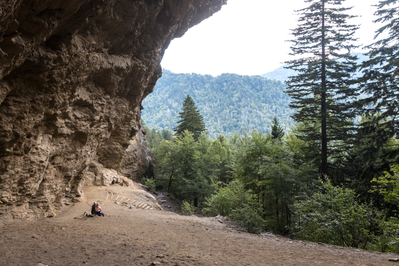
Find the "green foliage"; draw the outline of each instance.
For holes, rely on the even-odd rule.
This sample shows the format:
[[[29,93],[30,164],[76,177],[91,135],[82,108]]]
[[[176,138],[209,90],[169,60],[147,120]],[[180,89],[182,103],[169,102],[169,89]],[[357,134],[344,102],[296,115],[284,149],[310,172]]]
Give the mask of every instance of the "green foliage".
[[[384,209],[390,212],[396,212],[395,206],[385,202],[382,195],[376,191],[371,191],[373,185],[372,180],[382,175],[384,171],[389,171],[391,165],[399,163],[398,158],[399,150],[398,141],[387,134],[388,129],[382,121],[374,123],[370,121],[375,121],[373,116],[362,116],[351,148],[345,155],[341,162],[335,162],[330,176],[334,185],[342,184],[355,190],[361,200],[371,202],[380,210]]]
[[[162,129],[161,136],[162,134],[163,139],[167,140],[171,140],[173,139],[173,135],[172,132],[166,129]]]
[[[253,195],[250,194],[245,188],[242,182],[238,181],[239,180],[235,180],[231,182],[225,187],[221,187],[216,194],[214,194],[209,198],[207,199],[206,204],[207,208],[204,208],[203,212],[212,215],[218,215],[227,216],[231,215],[232,211],[236,209],[240,204],[246,204],[250,203],[253,199]]]
[[[203,134],[196,140],[191,132],[186,130],[180,138],[176,138],[171,141],[164,140],[160,144],[155,153],[155,157],[158,162],[159,167],[157,175],[157,181],[159,185],[174,193],[179,200],[185,200],[194,204],[195,207],[202,205],[206,197],[207,197],[215,191],[215,183],[219,181],[220,176],[226,176],[226,166],[228,158],[227,149],[221,145],[217,139],[213,141],[207,136]]]
[[[390,218],[386,220],[381,220],[380,225],[382,233],[377,236],[375,242],[369,244],[368,249],[374,250],[382,252],[390,252],[394,253],[399,254],[399,218]]]
[[[143,180],[143,184],[149,187],[150,189],[151,187],[151,190],[155,191],[156,189],[156,181],[152,178],[146,178],[144,179]]]
[[[399,207],[399,165],[396,165],[391,168],[392,175],[390,172],[386,171],[384,172],[384,176],[379,177],[372,180],[372,182],[377,183],[373,190],[377,190],[384,196],[384,200],[389,203],[396,205]]]
[[[198,110],[192,98],[188,94],[183,103],[182,110],[179,114],[180,119],[177,123],[177,127],[173,129],[177,132],[175,133],[177,137],[181,137],[186,130],[187,130],[193,134],[194,139],[198,139],[201,134],[206,131],[202,116]]]
[[[297,75],[289,77],[287,83],[288,87],[286,91],[292,99],[290,106],[296,110],[293,116],[295,121],[304,123],[303,133],[302,137],[312,143],[314,148],[320,150],[321,160],[320,170],[322,174],[327,174],[328,157],[333,150],[330,146],[332,141],[336,147],[351,136],[352,121],[356,114],[353,103],[357,97],[357,92],[353,85],[355,83],[354,76],[357,66],[356,57],[350,54],[350,50],[357,47],[352,43],[355,41],[354,36],[357,26],[347,24],[347,20],[354,17],[344,13],[352,8],[345,8],[341,6],[345,1],[329,0],[318,1],[314,0],[307,0],[308,6],[299,11],[298,27],[292,31],[294,38],[291,42],[292,55],[297,58],[288,62],[288,69],[296,71]]]
[[[279,123],[276,117],[274,117],[272,123],[271,130],[272,128],[271,133],[272,139],[277,139],[281,140],[284,135],[284,130]]]
[[[146,135],[146,139],[148,147],[154,152],[160,144],[162,140],[172,140],[173,138],[173,133],[166,129],[162,129],[162,131],[153,128],[150,130],[144,123],[142,120],[142,124]]]
[[[158,163],[156,175],[156,186],[167,188],[183,203],[182,210],[189,215],[194,206],[204,207],[203,212],[213,215],[218,214],[231,217],[250,232],[258,232],[265,228],[277,233],[292,234],[299,238],[347,246],[353,246],[382,251],[395,251],[397,247],[398,225],[394,218],[385,219],[380,212],[373,210],[368,204],[356,202],[358,198],[352,190],[333,187],[330,182],[323,183],[323,192],[316,192],[319,182],[316,171],[306,148],[308,143],[296,136],[297,129],[293,128],[290,133],[277,142],[271,135],[258,132],[235,134],[229,138],[221,136],[213,140],[203,133],[196,141],[191,132],[185,131],[181,137],[170,140],[162,140],[155,150],[155,156]],[[397,175],[394,171],[389,178]]]
[[[264,135],[259,132],[252,132],[252,135],[244,134],[236,140],[233,170],[236,178],[242,180],[246,188],[253,191],[262,207],[262,217],[267,221],[267,225],[269,229],[275,232],[286,234],[288,233],[287,228],[291,221],[291,208],[296,197],[303,197],[310,192],[315,183],[316,176],[311,163],[306,162],[301,159],[301,152],[298,148],[292,141],[301,141],[293,136],[285,143],[272,140],[270,134]]]
[[[398,214],[398,208],[389,201],[384,201],[382,196],[387,196],[374,190],[370,193],[372,179],[377,180],[382,173],[389,170],[389,165],[399,164],[398,153],[398,142],[394,138],[398,136],[399,125],[398,120],[399,109],[397,104],[399,95],[398,88],[397,68],[399,55],[398,34],[399,27],[398,0],[381,0],[377,5],[376,22],[381,24],[375,35],[375,42],[366,48],[370,49],[369,58],[361,64],[362,75],[359,80],[358,86],[362,96],[357,102],[359,111],[363,116],[357,133],[355,146],[351,153],[345,168],[348,172],[348,178],[351,186],[359,192],[362,198],[373,199],[375,206],[389,210],[390,216],[394,213]]]
[[[207,131],[210,137],[215,138],[220,134],[230,136],[236,132],[240,132],[242,128],[250,130],[257,130],[266,133],[270,132],[270,127],[273,117],[277,117],[282,127],[287,130],[293,123],[289,116],[294,112],[289,107],[290,97],[283,92],[286,86],[278,81],[265,79],[259,76],[242,76],[234,74],[223,74],[217,77],[213,77],[209,75],[187,74],[176,74],[163,69],[163,76],[158,80],[153,93],[147,96],[143,102],[144,109],[142,115],[149,127],[160,128],[171,130],[176,127],[177,115],[180,110],[181,104],[187,94],[193,98],[204,120]]]
[[[303,201],[296,202],[294,206],[295,221],[292,226],[292,231],[295,237],[311,241],[320,242],[349,247],[360,247],[365,248],[370,241],[373,241],[374,237],[372,230],[379,222],[382,217],[379,213],[366,204],[357,203],[355,191],[333,186],[330,181],[322,182],[323,191],[314,193],[311,198]]]
[[[220,188],[217,193],[213,194],[206,202],[207,207],[203,209],[203,212],[212,215],[216,215],[231,216],[235,220],[236,220],[251,233],[258,233],[262,228],[264,224],[264,220],[260,217],[261,209],[254,196],[250,191],[245,189],[244,184],[238,180],[234,180],[225,187]]]
[[[252,204],[244,204],[239,208],[238,208],[232,213],[231,217],[235,220],[243,227],[247,229],[249,233],[252,233],[256,234],[260,233],[263,228],[264,228],[265,222],[259,213],[261,210],[261,208],[257,207]]]
[[[171,73],[165,70],[163,78],[158,81],[156,90],[143,103],[146,108],[142,114],[150,125],[161,130],[145,128],[147,141],[157,160],[155,175],[150,173],[144,182],[151,187],[163,187],[174,193],[183,204],[182,210],[190,215],[194,207],[205,207],[204,213],[229,215],[252,233],[265,228],[281,234],[292,234],[298,238],[345,246],[358,247],[387,252],[399,252],[399,159],[398,124],[399,104],[397,70],[399,54],[398,35],[398,0],[383,0],[378,3],[377,22],[385,23],[376,34],[380,37],[371,47],[370,58],[362,64],[363,76],[358,80],[356,56],[349,51],[356,47],[353,43],[356,26],[346,24],[352,16],[345,14],[350,8],[342,8],[343,0],[306,0],[307,7],[299,11],[298,27],[293,30],[292,53],[296,59],[289,62],[288,68],[293,74],[288,80],[288,95],[284,95],[285,84],[260,78],[225,74],[217,77]],[[320,183],[318,172],[327,173],[331,181],[321,182],[322,191],[318,190]],[[291,122],[288,116],[292,113],[298,124],[284,136]],[[177,128],[176,115],[186,94]],[[203,133],[205,126],[201,121],[205,121],[210,136]],[[176,127],[177,138],[168,130]],[[287,110],[291,96],[293,110]],[[200,122],[190,122],[190,116]],[[354,119],[359,117],[360,121],[354,124]],[[389,171],[389,165],[396,165]],[[197,110],[193,98],[198,104]]]
[[[193,214],[195,211],[195,207],[191,205],[191,204],[186,201],[183,201],[181,206],[181,210],[184,215],[193,215]]]
[[[369,53],[370,59],[364,62],[361,67],[364,75],[361,79],[361,85],[362,93],[366,96],[358,102],[362,105],[361,111],[370,114],[380,113],[380,115],[375,117],[375,120],[384,122],[390,129],[390,136],[393,136],[399,129],[398,117],[399,111],[399,106],[397,103],[399,97],[398,92],[399,81],[397,77],[398,72],[399,44],[399,35],[398,37],[399,25],[398,0],[381,0],[378,4],[375,14],[378,18],[374,21],[384,24],[377,30],[375,37],[376,42],[368,47],[371,51]]]

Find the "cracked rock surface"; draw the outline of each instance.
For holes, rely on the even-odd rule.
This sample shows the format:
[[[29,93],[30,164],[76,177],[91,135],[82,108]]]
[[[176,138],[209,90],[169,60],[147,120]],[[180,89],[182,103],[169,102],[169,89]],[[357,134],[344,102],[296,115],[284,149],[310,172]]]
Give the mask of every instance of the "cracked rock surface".
[[[122,175],[138,181],[148,167],[149,153],[140,125],[141,102],[152,91],[157,80],[161,75],[160,62],[165,50],[173,38],[180,37],[190,28],[219,10],[227,0],[133,0],[2,0],[0,4],[0,216],[16,218],[53,216],[68,196],[83,197],[83,186],[90,184],[101,183],[104,169],[111,169]]]

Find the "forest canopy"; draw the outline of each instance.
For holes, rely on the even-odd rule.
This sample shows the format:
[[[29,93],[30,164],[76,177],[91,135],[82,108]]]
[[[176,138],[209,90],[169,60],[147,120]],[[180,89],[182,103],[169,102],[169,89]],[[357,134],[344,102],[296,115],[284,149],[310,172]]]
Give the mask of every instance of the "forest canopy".
[[[154,173],[146,177],[145,182],[155,189],[169,190],[186,210],[195,210],[204,214],[229,216],[249,232],[269,231],[305,240],[386,252],[399,253],[399,124],[398,120],[399,0],[381,0],[377,7],[377,22],[383,24],[376,34],[376,42],[368,47],[370,53],[360,61],[349,51],[356,47],[354,36],[357,26],[349,23],[353,16],[348,14],[351,8],[342,8],[343,0],[304,0],[309,6],[299,11],[298,27],[293,30],[292,49],[293,60],[288,62],[288,67],[295,74],[287,79],[287,85],[259,77],[244,77],[227,73],[218,77],[166,73],[165,77],[178,82],[178,85],[167,85],[177,90],[163,90],[180,101],[171,100],[166,110],[162,109],[153,102],[151,107],[159,113],[151,118],[172,125],[177,118],[176,114],[172,115],[171,107],[178,109],[187,93],[202,100],[198,101],[200,117],[204,116],[205,128],[200,135],[189,128],[174,135],[165,127],[161,129],[149,128],[144,124],[148,143],[154,154]],[[289,115],[297,122],[289,131],[285,130],[290,121]],[[243,110],[239,114],[234,110],[237,105]],[[293,108],[284,112],[287,103]],[[271,110],[270,104],[277,104]],[[236,133],[224,134],[230,130]],[[285,107],[277,109],[278,104]]]
[[[284,93],[285,85],[279,81],[271,80],[257,76],[242,76],[234,74],[223,74],[217,77],[213,77],[209,75],[189,74],[176,74],[163,69],[163,76],[159,79],[153,92],[143,102],[142,118],[150,128],[171,130],[176,127],[177,115],[181,110],[181,104],[187,95],[191,96],[203,117],[209,136],[216,138],[218,134],[229,135],[246,130],[257,130],[265,133],[269,132],[273,117],[277,117],[282,127],[287,130],[294,123],[290,117],[293,112],[289,107],[290,97]]]

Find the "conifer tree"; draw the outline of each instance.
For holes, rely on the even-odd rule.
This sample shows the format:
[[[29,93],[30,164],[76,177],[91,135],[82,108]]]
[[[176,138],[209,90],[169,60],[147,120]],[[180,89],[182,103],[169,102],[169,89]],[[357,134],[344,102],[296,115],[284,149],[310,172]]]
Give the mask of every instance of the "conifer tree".
[[[383,25],[376,31],[374,43],[366,48],[370,49],[369,56],[369,60],[363,62],[361,68],[363,75],[360,82],[361,92],[365,97],[358,101],[359,105],[359,110],[364,113],[364,118],[360,121],[356,136],[357,142],[354,146],[354,151],[348,161],[348,163],[355,167],[346,168],[355,173],[348,173],[356,177],[351,183],[363,199],[366,197],[371,197],[375,205],[379,207],[384,206],[385,209],[393,208],[384,203],[378,194],[370,194],[369,191],[372,184],[370,181],[385,171],[389,171],[390,165],[398,164],[399,144],[396,140],[399,128],[399,80],[398,76],[399,54],[399,0],[380,0],[375,14],[378,18],[374,21]],[[352,164],[353,160],[357,164]]]
[[[183,102],[182,111],[178,113],[180,119],[176,128],[174,128],[175,134],[177,137],[181,137],[186,129],[193,134],[195,140],[198,139],[202,132],[206,131],[205,125],[203,121],[203,117],[198,110],[192,98],[188,94]]]
[[[380,141],[383,142],[391,137],[398,132],[399,126],[399,103],[399,68],[399,0],[381,0],[377,6],[377,10],[374,14],[379,17],[375,22],[384,24],[377,30],[375,37],[375,43],[369,46],[371,52],[369,53],[370,59],[362,64],[363,77],[362,78],[362,93],[369,96],[359,101],[363,109],[366,114],[380,114],[377,116],[373,116],[375,120],[371,122],[375,125],[381,123],[385,124],[390,130],[389,135],[383,136],[385,139]],[[364,124],[363,126],[370,127],[374,126],[369,123],[368,125]],[[387,34],[382,38],[383,34]]]
[[[279,123],[276,117],[274,117],[272,121],[272,125],[271,127],[272,129],[271,133],[272,139],[278,139],[280,140],[284,135],[284,131],[280,124]]]
[[[309,5],[305,8],[297,11],[300,16],[298,20],[298,27],[292,31],[294,38],[291,42],[291,53],[296,59],[288,62],[288,68],[297,72],[297,76],[291,76],[287,82],[288,87],[286,91],[292,98],[291,107],[297,109],[293,117],[295,121],[304,123],[304,139],[312,143],[315,150],[319,150],[321,155],[321,165],[320,170],[323,175],[327,174],[327,162],[330,150],[329,143],[333,141],[335,146],[350,137],[351,121],[355,116],[352,103],[356,96],[356,91],[351,85],[355,83],[352,76],[356,71],[356,57],[349,54],[354,47],[354,36],[357,26],[348,24],[347,20],[354,17],[345,13],[352,8],[341,7],[345,0],[305,0]]]
[[[173,135],[171,131],[170,133],[170,131],[166,129],[162,129],[162,132],[161,132],[163,139],[167,140],[171,140],[173,139]]]

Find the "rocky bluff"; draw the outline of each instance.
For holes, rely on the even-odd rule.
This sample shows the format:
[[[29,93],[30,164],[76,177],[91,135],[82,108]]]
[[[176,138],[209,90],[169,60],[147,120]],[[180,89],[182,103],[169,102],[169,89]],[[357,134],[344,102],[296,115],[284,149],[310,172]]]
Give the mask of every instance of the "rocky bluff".
[[[135,180],[139,179],[148,164],[147,152],[144,138],[140,128],[140,108],[142,100],[152,91],[157,80],[161,75],[160,61],[165,50],[173,38],[182,36],[187,30],[220,9],[226,0],[7,0],[1,0],[0,5],[0,216],[14,218],[31,218],[51,216],[64,204],[83,196],[82,192],[85,185],[101,185],[119,174]]]

